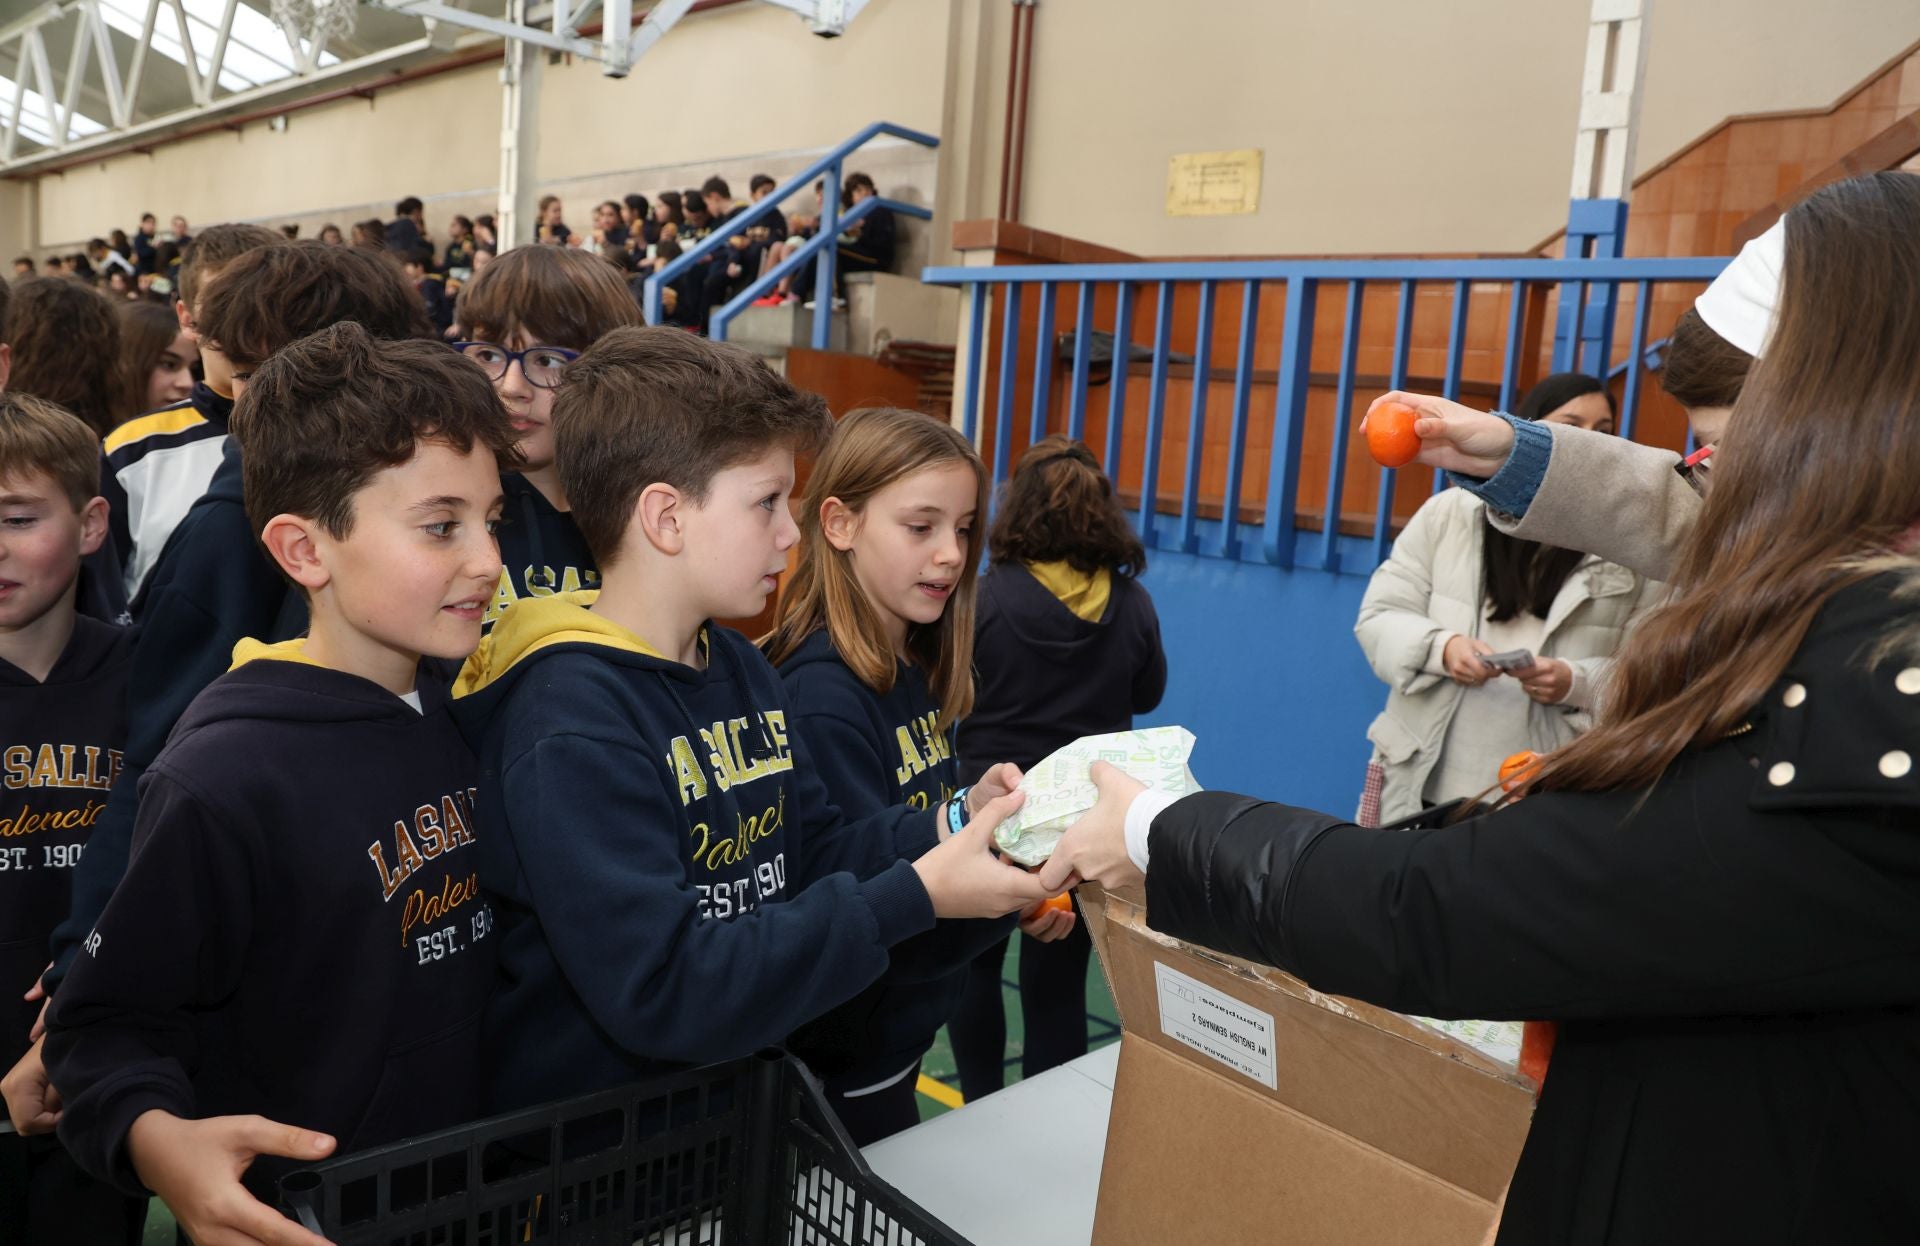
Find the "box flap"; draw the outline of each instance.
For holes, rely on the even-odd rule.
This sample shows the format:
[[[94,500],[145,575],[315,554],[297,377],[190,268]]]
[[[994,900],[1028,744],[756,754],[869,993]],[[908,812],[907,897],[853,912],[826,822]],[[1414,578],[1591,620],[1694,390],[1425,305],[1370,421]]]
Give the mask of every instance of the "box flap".
[[[1513,1068],[1394,1012],[1319,993],[1292,975],[1173,940],[1146,928],[1143,907],[1126,897],[1086,887],[1080,896],[1126,1032],[1246,1092],[1272,1101],[1490,1202],[1504,1190],[1527,1133],[1534,1103],[1533,1085]],[[1116,1105],[1134,1091],[1122,1080],[1116,1091]]]
[[[1124,1036],[1093,1235],[1094,1246],[1164,1246],[1170,1242],[1223,1246],[1479,1246],[1494,1218],[1494,1204],[1257,1093],[1204,1071],[1194,1063],[1131,1034]]]

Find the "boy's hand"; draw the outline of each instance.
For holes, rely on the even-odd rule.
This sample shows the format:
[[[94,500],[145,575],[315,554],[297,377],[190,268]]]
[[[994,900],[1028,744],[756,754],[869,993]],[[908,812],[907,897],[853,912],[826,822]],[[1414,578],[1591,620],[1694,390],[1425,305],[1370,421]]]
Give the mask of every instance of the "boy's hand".
[[[39,1001],[41,1005],[29,1034],[29,1042],[35,1041],[44,1035],[46,1015],[51,1002],[44,986],[44,974],[54,966],[50,961],[42,974],[22,997],[25,1002]]]
[[[13,1127],[22,1137],[51,1133],[59,1120],[62,1106],[59,1094],[51,1084],[42,1057],[42,1040],[36,1038],[24,1056],[0,1081],[0,1097],[4,1098]]]
[[[1077,915],[1070,906],[1064,909],[1055,908],[1043,902],[1022,912],[1018,927],[1022,933],[1040,942],[1053,942],[1064,938],[1072,932],[1077,921]]]
[[[994,800],[1005,796],[1016,790],[1023,777],[1021,770],[1012,763],[1000,763],[990,768],[968,791],[966,801],[968,818],[975,818]]]
[[[1094,807],[1065,831],[1049,860],[1041,868],[1039,879],[1051,894],[1071,885],[1076,879],[1096,882],[1109,890],[1141,883],[1145,877],[1129,857],[1125,837],[1125,818],[1133,799],[1147,790],[1143,784],[1106,762],[1095,762],[1089,771],[1099,796]]]
[[[1492,477],[1506,463],[1514,443],[1513,427],[1503,418],[1439,397],[1395,391],[1377,397],[1369,406],[1369,412],[1382,403],[1395,402],[1411,407],[1420,415],[1413,426],[1423,445],[1413,462],[1482,479]],[[1364,434],[1366,423],[1364,417],[1359,430]]]
[[[1063,889],[1042,887],[1038,879],[1015,865],[995,858],[989,850],[994,829],[1022,803],[1025,794],[1016,792],[993,800],[956,835],[946,839],[912,863],[928,893],[938,918],[995,918],[1028,907]]]
[[[184,1232],[198,1246],[327,1246],[326,1241],[256,1200],[240,1183],[240,1177],[259,1154],[314,1161],[329,1155],[336,1146],[332,1137],[254,1116],[225,1116],[189,1121],[157,1109],[145,1112],[135,1120],[126,1138],[127,1152],[141,1181],[167,1204]]]

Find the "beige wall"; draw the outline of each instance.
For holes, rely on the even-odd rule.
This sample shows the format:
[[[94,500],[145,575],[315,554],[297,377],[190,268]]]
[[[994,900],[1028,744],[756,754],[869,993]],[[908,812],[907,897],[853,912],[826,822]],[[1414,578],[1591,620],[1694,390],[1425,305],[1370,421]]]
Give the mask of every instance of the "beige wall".
[[[1359,5],[1330,0],[1045,0],[1039,5],[1023,219],[1041,228],[1153,256],[1522,250],[1553,231],[1564,217],[1588,0],[1379,0]],[[593,200],[696,181],[707,172],[786,174],[866,122],[882,117],[943,135],[941,151],[877,146],[865,160],[885,191],[932,204],[938,217],[917,251],[942,260],[951,221],[992,215],[997,202],[1010,12],[1007,0],[876,0],[841,40],[818,40],[788,12],[753,2],[688,17],[624,81],[606,79],[591,62],[547,66],[538,180],[569,200],[569,222],[583,228]],[[131,222],[138,211],[316,224],[386,214],[400,194],[421,194],[436,232],[450,213],[489,210],[497,177],[498,78],[485,64],[377,95],[292,115],[283,134],[258,124],[40,178],[23,211],[0,188],[0,243],[16,235],[46,251]],[[1846,21],[1801,0],[1656,0],[1638,158],[1646,169],[1729,114],[1826,105],[1920,36],[1920,5],[1911,0],[1846,0]],[[1249,216],[1171,219],[1163,213],[1167,158],[1178,152],[1238,147],[1266,152],[1261,211]]]
[[[1912,0],[1844,0],[1837,4],[1810,4],[1802,0],[1656,0],[1637,163],[1646,170],[1730,115],[1829,106],[1874,71],[1920,39],[1920,4]]]
[[[492,184],[497,180],[498,76],[481,66],[376,95],[372,101],[351,100],[289,115],[285,132],[275,132],[263,122],[158,148],[150,156],[130,155],[40,178],[41,245],[78,241],[119,227],[131,230],[142,210],[155,211],[163,224],[177,212],[196,225],[232,219],[277,221],[308,209],[331,215],[333,210],[383,201],[379,215],[391,215],[392,202],[418,183],[423,195]]]
[[[1589,3],[1585,0],[1406,0],[1357,4],[1328,0],[1216,0],[1172,7],[1155,0],[1044,0],[1038,11],[1024,221],[1036,227],[1151,255],[1187,255],[1516,250],[1533,245],[1564,222]],[[1655,0],[1638,165],[1648,168],[1731,113],[1827,105],[1920,36],[1920,5],[1910,0],[1847,0],[1844,14],[1800,0]],[[1244,216],[1173,219],[1163,214],[1167,160],[1175,152],[1263,148],[1265,165],[1260,212]]]
[[[14,256],[32,252],[36,242],[33,216],[37,203],[31,184],[24,182],[0,181],[0,261],[8,266],[0,270],[0,280],[11,275],[11,261]]]
[[[594,200],[693,184],[715,171],[744,183],[750,172],[791,173],[872,120],[884,119],[938,134],[947,102],[948,0],[881,0],[838,40],[816,39],[796,16],[767,5],[743,4],[686,18],[624,80],[608,79],[589,61],[549,64],[544,73],[537,179],[569,200],[569,223],[584,229]],[[133,223],[143,208],[203,223],[226,218],[300,223],[308,236],[323,222],[391,215],[392,202],[410,192],[428,201],[429,225],[438,232],[453,212],[493,211],[498,175],[499,91],[497,67],[483,64],[377,94],[292,114],[280,133],[262,122],[43,177],[36,183],[41,224],[33,245],[48,251]],[[879,141],[855,165],[873,174],[885,193],[927,204],[934,195],[938,155],[893,141]]]

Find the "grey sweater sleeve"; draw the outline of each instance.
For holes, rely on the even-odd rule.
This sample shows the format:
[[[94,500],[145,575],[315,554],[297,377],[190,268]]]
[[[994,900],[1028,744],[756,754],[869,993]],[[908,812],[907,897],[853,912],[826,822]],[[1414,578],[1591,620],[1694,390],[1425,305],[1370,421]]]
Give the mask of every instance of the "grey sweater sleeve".
[[[1551,425],[1552,449],[1544,476],[1525,513],[1517,518],[1490,507],[1488,516],[1496,528],[1521,538],[1593,554],[1657,580],[1668,581],[1678,552],[1699,513],[1703,500],[1673,469],[1679,456],[1613,436],[1562,425]]]

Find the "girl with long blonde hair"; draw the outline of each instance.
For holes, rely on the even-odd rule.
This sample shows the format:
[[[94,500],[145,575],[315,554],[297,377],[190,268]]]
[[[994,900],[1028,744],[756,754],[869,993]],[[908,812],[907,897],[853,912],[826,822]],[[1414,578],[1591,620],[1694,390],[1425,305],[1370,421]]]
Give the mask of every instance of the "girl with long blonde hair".
[[[897,804],[933,809],[960,796],[953,727],[973,705],[974,602],[979,558],[975,538],[987,509],[987,472],[969,441],[951,426],[919,412],[880,407],[846,415],[813,469],[802,502],[800,558],[764,648],[790,690],[797,735],[842,813],[852,820]],[[971,957],[1006,933],[1010,920],[950,922],[894,948],[890,969],[875,985],[792,1036],[791,1047],[819,1073],[850,1136],[862,1146],[917,1123],[915,1088],[921,1060],[957,1004]],[[1039,933],[1059,937],[1072,928],[1072,916],[1047,911],[1028,923]]]

